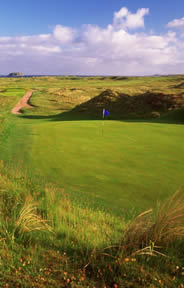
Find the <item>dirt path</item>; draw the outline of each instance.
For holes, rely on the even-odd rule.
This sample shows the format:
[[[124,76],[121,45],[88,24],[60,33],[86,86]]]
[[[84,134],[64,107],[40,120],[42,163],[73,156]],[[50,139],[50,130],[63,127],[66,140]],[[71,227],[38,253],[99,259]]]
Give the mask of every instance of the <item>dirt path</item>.
[[[29,90],[29,92],[28,90],[22,99],[21,97],[21,99],[11,111],[14,114],[22,114],[20,110],[22,110],[20,109],[24,107],[29,108],[33,108],[33,106],[32,106],[28,103],[33,93],[33,91]]]

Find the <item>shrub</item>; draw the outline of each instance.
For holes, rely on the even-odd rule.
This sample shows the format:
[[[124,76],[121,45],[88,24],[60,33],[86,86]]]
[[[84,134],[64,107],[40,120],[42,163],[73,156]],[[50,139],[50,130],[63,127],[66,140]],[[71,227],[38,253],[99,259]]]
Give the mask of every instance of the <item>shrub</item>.
[[[160,118],[160,113],[158,111],[154,111],[151,113],[151,117],[154,118]]]

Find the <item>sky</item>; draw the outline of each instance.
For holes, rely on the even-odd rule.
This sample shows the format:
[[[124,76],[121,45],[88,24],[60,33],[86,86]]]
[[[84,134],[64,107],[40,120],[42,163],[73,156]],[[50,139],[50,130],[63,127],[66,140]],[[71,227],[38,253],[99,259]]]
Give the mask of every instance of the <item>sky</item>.
[[[21,72],[27,75],[133,75],[176,74],[184,74],[184,0],[178,0],[91,0],[8,0],[0,2],[0,74],[5,75],[12,72]]]

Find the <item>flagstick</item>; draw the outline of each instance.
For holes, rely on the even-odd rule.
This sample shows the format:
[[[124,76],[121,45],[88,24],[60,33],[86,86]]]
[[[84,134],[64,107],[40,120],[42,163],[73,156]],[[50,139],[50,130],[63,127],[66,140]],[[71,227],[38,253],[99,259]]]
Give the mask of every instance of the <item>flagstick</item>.
[[[104,128],[103,130],[104,124],[104,119],[105,109],[103,107],[103,114],[102,118],[103,116],[102,120],[103,118],[102,123],[102,137],[104,133]]]

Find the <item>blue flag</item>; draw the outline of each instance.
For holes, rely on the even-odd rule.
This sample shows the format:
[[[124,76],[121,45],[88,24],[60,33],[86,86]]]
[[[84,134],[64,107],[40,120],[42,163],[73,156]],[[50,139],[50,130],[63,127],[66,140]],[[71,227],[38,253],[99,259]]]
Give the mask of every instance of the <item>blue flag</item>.
[[[103,118],[105,116],[109,116],[110,114],[108,110],[104,109],[103,110]]]

